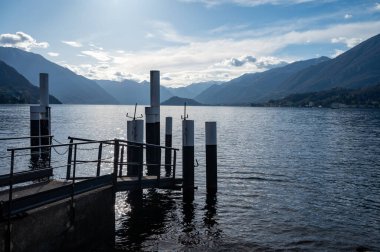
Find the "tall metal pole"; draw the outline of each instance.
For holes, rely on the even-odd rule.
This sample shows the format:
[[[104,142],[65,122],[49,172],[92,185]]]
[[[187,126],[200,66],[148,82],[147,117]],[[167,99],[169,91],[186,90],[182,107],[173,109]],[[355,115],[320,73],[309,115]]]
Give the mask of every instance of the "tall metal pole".
[[[152,70],[150,73],[150,107],[145,107],[146,121],[146,143],[149,144],[160,145],[160,72],[156,70]],[[161,162],[161,149],[154,147],[147,147],[146,152],[146,159],[148,166],[148,175],[154,175],[158,176]]]
[[[49,136],[50,134],[50,117],[49,96],[49,85],[48,74],[46,73],[40,73],[40,106],[41,110],[40,119],[40,136]],[[42,151],[41,156],[44,160],[50,158],[49,152],[49,148],[44,148]],[[41,137],[41,145],[51,145],[50,138],[51,137]]]

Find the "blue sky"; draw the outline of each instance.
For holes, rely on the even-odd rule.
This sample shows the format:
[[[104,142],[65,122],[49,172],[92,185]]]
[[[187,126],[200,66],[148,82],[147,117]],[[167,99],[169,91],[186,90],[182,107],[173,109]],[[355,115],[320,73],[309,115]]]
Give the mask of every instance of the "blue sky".
[[[372,36],[380,33],[380,1],[294,0],[106,0],[0,0],[0,45],[16,47],[40,54],[54,62],[92,79],[132,79],[140,81],[148,79],[150,69],[161,70],[162,84],[169,86],[180,86],[202,81],[217,80],[225,81],[249,72],[258,72],[293,61],[323,56],[334,57]]]

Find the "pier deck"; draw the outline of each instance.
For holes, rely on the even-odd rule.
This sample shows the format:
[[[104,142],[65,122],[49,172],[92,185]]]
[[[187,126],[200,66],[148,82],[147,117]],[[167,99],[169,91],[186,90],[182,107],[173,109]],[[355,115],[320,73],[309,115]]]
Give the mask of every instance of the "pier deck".
[[[89,178],[83,180],[79,179],[74,183],[71,181],[63,181],[53,180],[31,184],[30,185],[13,188],[12,199],[11,215],[20,214],[28,210],[67,198],[73,197],[76,195],[94,190],[106,186],[113,184],[113,176],[107,175],[97,177]],[[174,179],[171,177],[142,176],[140,181],[139,177],[134,177],[122,176],[117,178],[115,188],[115,192],[153,188],[164,189],[169,188],[171,189],[180,188],[180,184],[182,183],[182,179]],[[0,192],[0,200],[1,204],[0,209],[0,216],[4,218],[9,215],[9,190],[7,189]]]

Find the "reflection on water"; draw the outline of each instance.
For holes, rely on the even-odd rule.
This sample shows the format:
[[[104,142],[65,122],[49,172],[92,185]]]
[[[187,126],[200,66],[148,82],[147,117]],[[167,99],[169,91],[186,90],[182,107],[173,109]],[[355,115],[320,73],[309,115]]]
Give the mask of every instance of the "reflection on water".
[[[131,250],[139,250],[143,248],[143,243],[150,237],[159,235],[166,232],[166,221],[171,211],[173,211],[174,206],[174,202],[170,197],[170,192],[164,193],[160,193],[153,189],[147,190],[138,190],[127,193],[123,196],[125,200],[125,204],[129,204],[130,210],[121,216],[120,227],[118,228],[116,233],[117,237],[117,246],[123,248],[127,248]]]
[[[193,204],[182,204],[182,192],[162,190],[145,190],[139,194],[117,193],[116,242],[118,248],[129,250],[163,250],[176,251],[181,250],[250,251],[254,250],[265,251],[359,251],[363,250],[380,251],[380,110],[344,109],[340,110],[316,109],[218,107],[189,107],[189,113],[195,120],[195,157],[199,162],[195,175],[195,183],[198,187]],[[101,139],[126,138],[126,112],[133,110],[132,106],[102,106],[52,105],[52,132],[58,141],[67,142],[67,136],[78,136],[91,139]],[[213,197],[206,195],[204,129],[204,121],[218,121],[218,193]],[[29,130],[29,106],[0,106],[0,136],[28,135]],[[181,108],[161,106],[161,121],[165,122],[165,116],[173,116],[173,147],[181,147]],[[0,163],[1,173],[9,172],[9,159],[5,158]],[[95,167],[86,166],[80,169],[83,175],[93,174]],[[177,155],[178,166],[176,177],[181,177],[181,155]],[[53,171],[58,178],[65,177],[65,169]],[[61,155],[62,163],[67,162],[67,156]],[[112,150],[103,152],[112,157]],[[7,147],[0,146],[3,155]],[[20,155],[16,163],[23,164]],[[29,165],[29,155],[23,168]],[[161,127],[161,137],[166,127]]]
[[[197,204],[193,203],[183,203],[181,193],[167,190],[145,190],[119,194],[118,205],[123,200],[127,210],[122,213],[117,224],[116,240],[117,248],[131,250],[152,250],[163,249],[167,250],[213,248],[219,248],[222,244],[220,239],[224,236],[222,230],[219,228],[217,218],[217,199],[216,195],[207,195],[204,204],[201,208],[203,213],[203,216],[196,216],[199,211]]]

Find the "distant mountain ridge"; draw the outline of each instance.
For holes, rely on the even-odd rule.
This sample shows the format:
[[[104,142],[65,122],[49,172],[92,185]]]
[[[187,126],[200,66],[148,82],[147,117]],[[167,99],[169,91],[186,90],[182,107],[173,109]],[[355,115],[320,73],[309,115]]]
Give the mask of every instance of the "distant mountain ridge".
[[[40,55],[14,48],[6,47],[0,47],[0,59],[15,69],[33,84],[37,86],[39,83],[39,73],[42,72],[49,73],[49,87],[51,94],[57,97],[62,103],[77,104],[117,104],[118,102],[100,87],[96,82],[76,74],[68,69],[60,66],[47,60]]]
[[[264,72],[256,73],[249,73],[217,86],[215,85],[207,89],[195,98],[198,102],[209,104],[238,104],[263,101],[267,99],[270,95],[281,83],[294,74],[301,70],[313,65],[315,65],[325,61],[329,61],[330,59],[326,57],[321,57],[319,58],[296,62],[280,67],[271,69]]]
[[[266,103],[262,104],[252,104],[252,106],[264,106],[297,107],[321,107],[344,108],[348,107],[363,108],[380,108],[380,82],[378,85],[372,86],[363,87],[359,89],[334,88],[329,90],[296,94],[293,94],[279,100],[271,100]]]
[[[174,95],[172,96],[176,96],[184,98],[188,98],[192,99],[194,98],[208,88],[214,85],[218,85],[222,83],[223,82],[217,81],[207,81],[209,82],[205,82],[193,83],[187,86],[174,88],[168,88],[168,90]]]
[[[350,89],[356,89],[377,84],[380,80],[380,34],[379,34],[361,43],[333,59],[303,70],[294,75],[281,85],[279,91],[285,94],[309,92],[319,91],[339,87]]]
[[[139,83],[133,80],[126,80],[119,82],[115,81],[103,80],[97,80],[96,82],[107,92],[117,100],[121,104],[134,104],[136,103],[144,105],[150,104],[150,83],[146,81]],[[194,97],[212,85],[218,84],[221,82],[212,81],[210,82],[194,83],[190,85],[184,87],[174,88],[169,88],[161,85],[160,90],[160,102],[165,101],[172,97],[179,96],[177,97],[189,98],[189,99]]]
[[[0,104],[32,104],[39,103],[40,95],[39,88],[31,84],[25,77],[20,74],[13,68],[0,60]],[[62,103],[54,97],[50,95],[49,99],[51,103]]]
[[[125,80],[121,82],[105,80],[97,80],[96,82],[109,94],[115,98],[120,104],[133,104],[137,103],[141,105],[146,105],[150,104],[150,83],[145,81],[140,83],[132,80]],[[160,89],[160,101],[163,101],[173,96],[165,87],[161,86]]]
[[[200,106],[204,105],[194,100],[189,98],[185,98],[176,96],[174,96],[161,103],[161,105],[178,106],[183,106],[186,102],[186,105],[191,106]]]
[[[380,34],[361,43],[335,58],[331,59],[324,57],[304,61],[300,61],[260,73],[245,74],[237,78],[218,86],[212,86],[200,94],[194,99],[200,102],[210,104],[219,104],[223,105],[257,103],[261,103],[273,99],[279,99],[291,94],[328,90],[336,87],[340,87],[350,89],[356,89],[376,85],[380,80]]]

